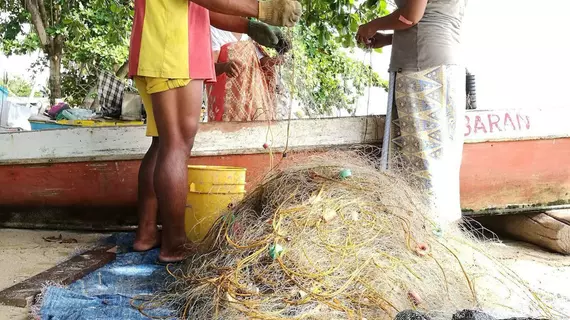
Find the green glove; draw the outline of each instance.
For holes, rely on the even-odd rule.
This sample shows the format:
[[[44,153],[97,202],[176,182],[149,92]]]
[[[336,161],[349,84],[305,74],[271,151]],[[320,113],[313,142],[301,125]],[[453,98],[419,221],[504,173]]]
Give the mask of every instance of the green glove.
[[[256,42],[264,47],[275,48],[279,42],[278,34],[277,36],[276,31],[280,29],[273,29],[265,23],[253,21],[249,20],[248,27],[247,35]]]
[[[275,29],[275,33],[278,39],[278,43],[277,44],[274,48],[278,53],[279,55],[283,55],[287,53],[291,48],[291,44],[289,40],[286,39],[284,34],[283,33],[280,29]]]

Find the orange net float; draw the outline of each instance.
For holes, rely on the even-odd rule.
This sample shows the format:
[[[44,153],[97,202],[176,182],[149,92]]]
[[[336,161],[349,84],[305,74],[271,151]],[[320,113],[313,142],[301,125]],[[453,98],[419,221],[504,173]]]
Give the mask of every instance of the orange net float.
[[[423,301],[418,293],[412,290],[411,289],[408,293],[408,298],[413,304],[413,305],[417,307],[417,306],[421,305]]]
[[[430,254],[430,248],[428,244],[424,243],[421,243],[417,245],[416,250],[416,254],[421,257],[424,257]]]

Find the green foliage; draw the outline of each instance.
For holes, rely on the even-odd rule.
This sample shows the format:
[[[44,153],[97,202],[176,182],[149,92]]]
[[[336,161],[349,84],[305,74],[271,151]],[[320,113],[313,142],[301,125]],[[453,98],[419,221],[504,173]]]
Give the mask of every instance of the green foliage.
[[[61,0],[45,0],[45,8],[48,13],[54,10],[60,11],[59,18],[53,18],[51,14],[44,22],[48,36],[53,37],[57,35],[62,36],[64,40],[64,59],[79,64],[90,64],[110,68],[117,64],[121,64],[127,59],[130,30],[132,23],[133,5],[132,1],[122,0],[77,0],[73,1]],[[2,51],[7,55],[31,53],[43,49],[31,23],[31,14],[17,1],[7,1],[6,9],[0,9],[0,34]],[[27,31],[25,27],[29,27]]]
[[[103,70],[114,70],[128,60],[130,31],[132,25],[133,5],[131,1],[120,3],[110,0],[89,0],[88,5],[66,15],[62,22],[62,32],[66,35],[65,53],[63,61],[64,69],[62,73],[62,92],[67,102],[73,105],[80,104],[96,83],[98,73]]]
[[[5,75],[0,82],[0,86],[3,86],[7,88],[10,96],[17,97],[29,97],[31,93],[33,84],[29,81],[19,76],[11,76]],[[36,92],[34,97],[41,97],[41,92]]]
[[[14,4],[8,2],[6,8],[0,10],[0,48],[6,55],[19,54],[26,54],[37,50],[40,46],[39,41],[36,34],[32,32],[28,33],[24,32],[24,26],[30,19],[30,14],[22,8],[18,1],[14,1]]]
[[[325,45],[327,41],[333,40],[345,47],[356,47],[355,35],[360,25],[378,17],[388,14],[387,5],[386,0],[302,0],[305,11],[303,15],[301,24],[311,28],[315,33],[321,45]]]
[[[61,61],[64,71],[62,75],[62,95],[68,99],[80,101],[86,92],[85,88],[85,82],[94,83],[96,73],[101,70],[113,70],[124,63],[128,58],[128,50],[130,31],[132,24],[133,2],[128,0],[45,0],[45,9],[49,14],[44,22],[47,35],[53,39],[57,36],[63,38],[63,55]],[[21,5],[21,1],[8,1],[5,8],[0,9],[0,48],[6,55],[17,54],[24,54],[42,50],[49,56],[50,51],[43,48],[32,24],[31,14]],[[39,61],[35,64],[42,64],[46,61]],[[60,14],[51,14],[55,11]]]
[[[304,107],[304,112],[309,116],[322,115],[332,115],[335,110],[345,110],[353,114],[358,98],[362,96],[367,87],[382,87],[387,88],[387,83],[381,79],[377,73],[373,71],[365,61],[360,61],[350,57],[347,50],[343,50],[333,37],[322,44],[320,39],[321,31],[315,27],[309,27],[300,24],[294,31],[293,69],[289,68],[285,73],[286,81],[294,87],[293,91],[294,97],[300,101]],[[365,56],[370,58],[370,53]]]
[[[293,31],[294,47],[294,66],[296,70],[296,74],[292,82],[295,98],[301,101],[307,114],[312,115],[332,115],[334,111],[343,109],[353,114],[357,99],[362,96],[368,87],[382,87],[387,90],[388,83],[381,79],[379,75],[370,68],[368,62],[355,59],[348,53],[353,53],[356,46],[355,36],[359,26],[373,19],[388,13],[386,0],[367,0],[363,1],[345,0],[302,0],[305,10],[301,22]],[[293,78],[292,74],[288,73],[289,80]]]
[[[361,61],[353,59],[344,48],[355,48],[356,44],[354,37],[359,25],[379,16],[386,14],[386,0],[302,0],[305,12],[299,26],[294,29],[294,67],[296,73],[293,85],[304,90],[294,90],[295,96],[306,105],[306,112],[313,115],[330,114],[337,109],[345,109],[351,113],[357,98],[363,95],[364,91],[369,85],[386,87],[385,83]],[[79,101],[89,92],[88,87],[95,83],[95,75],[101,70],[116,70],[128,57],[129,34],[132,23],[133,1],[129,0],[44,0],[47,12],[46,31],[50,38],[59,37],[63,39],[63,52],[62,95],[72,101]],[[42,48],[38,36],[35,32],[26,32],[24,26],[31,24],[31,14],[22,7],[22,0],[1,0],[6,3],[0,10],[0,49],[9,55],[14,54],[30,53],[39,49],[47,52],[46,48]],[[36,63],[37,66],[45,65],[45,59]]]
[[[117,2],[116,0],[84,0],[85,4],[79,3],[77,9],[66,13],[57,28],[53,32],[60,32],[66,37],[64,62],[66,68],[73,68],[79,66],[83,68],[91,68],[113,70],[116,65],[123,64],[128,58],[128,51],[130,31],[132,25],[133,5],[132,1]]]
[[[81,105],[86,98],[95,98],[95,96],[88,96],[91,88],[93,88],[97,80],[96,74],[87,72],[79,68],[72,68],[69,70],[62,71],[62,91],[64,95],[64,100],[70,105],[74,106]],[[90,93],[95,95],[95,92]]]

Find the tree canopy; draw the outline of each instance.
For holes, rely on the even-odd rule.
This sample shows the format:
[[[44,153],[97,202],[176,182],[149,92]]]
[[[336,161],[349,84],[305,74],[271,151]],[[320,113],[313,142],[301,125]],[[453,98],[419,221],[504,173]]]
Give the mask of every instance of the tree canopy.
[[[49,89],[52,100],[62,97],[61,67],[75,75],[79,74],[88,67],[101,68],[111,68],[126,61],[128,53],[128,44],[133,4],[128,0],[5,0],[5,6],[0,9],[0,33],[2,50],[8,55],[15,54],[25,54],[40,50],[45,54],[44,61],[38,61],[35,66],[49,65],[50,73]]]
[[[303,0],[304,13],[299,24],[294,31],[294,65],[297,70],[301,70],[301,75],[294,76],[289,73],[289,78],[294,78],[292,83],[296,88],[305,88],[294,91],[295,97],[301,101],[306,114],[313,115],[331,115],[335,110],[344,109],[350,113],[354,112],[357,99],[363,95],[364,89],[370,86],[387,88],[387,83],[363,61],[347,54],[357,47],[355,35],[360,25],[370,20],[388,13],[386,0],[368,0],[364,1],[346,0]]]
[[[321,45],[326,44],[326,41],[332,40],[347,48],[356,47],[355,35],[360,25],[380,16],[388,14],[387,4],[386,0],[302,0],[305,11],[303,15],[301,24],[311,28],[316,35]]]
[[[115,71],[121,76],[125,75],[130,29],[132,25],[133,1],[129,0],[4,0],[5,5],[0,8],[0,47],[7,54],[23,54],[40,50],[45,54],[44,59],[35,63],[36,67],[49,66],[50,74],[49,90],[52,100],[62,97],[79,100],[77,92],[86,93],[80,87],[93,83],[97,72],[101,70]],[[337,108],[348,108],[367,85],[382,86],[383,83],[376,73],[370,72],[362,62],[351,58],[343,48],[353,49],[357,46],[354,37],[359,25],[373,18],[387,13],[385,0],[303,0],[304,14],[299,24],[293,31],[295,47],[295,64],[305,66],[311,71],[303,82],[312,90],[294,92],[302,102],[311,102],[311,113],[326,114]]]

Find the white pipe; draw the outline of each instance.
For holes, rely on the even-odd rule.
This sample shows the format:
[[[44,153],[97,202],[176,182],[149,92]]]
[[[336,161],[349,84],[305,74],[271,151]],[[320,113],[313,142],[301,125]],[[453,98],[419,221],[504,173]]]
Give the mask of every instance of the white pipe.
[[[385,171],[389,169],[389,154],[391,141],[391,136],[392,114],[392,110],[394,106],[394,99],[395,83],[396,73],[390,73],[389,81],[388,96],[388,104],[386,112],[384,136],[383,138],[381,158],[381,169]]]

